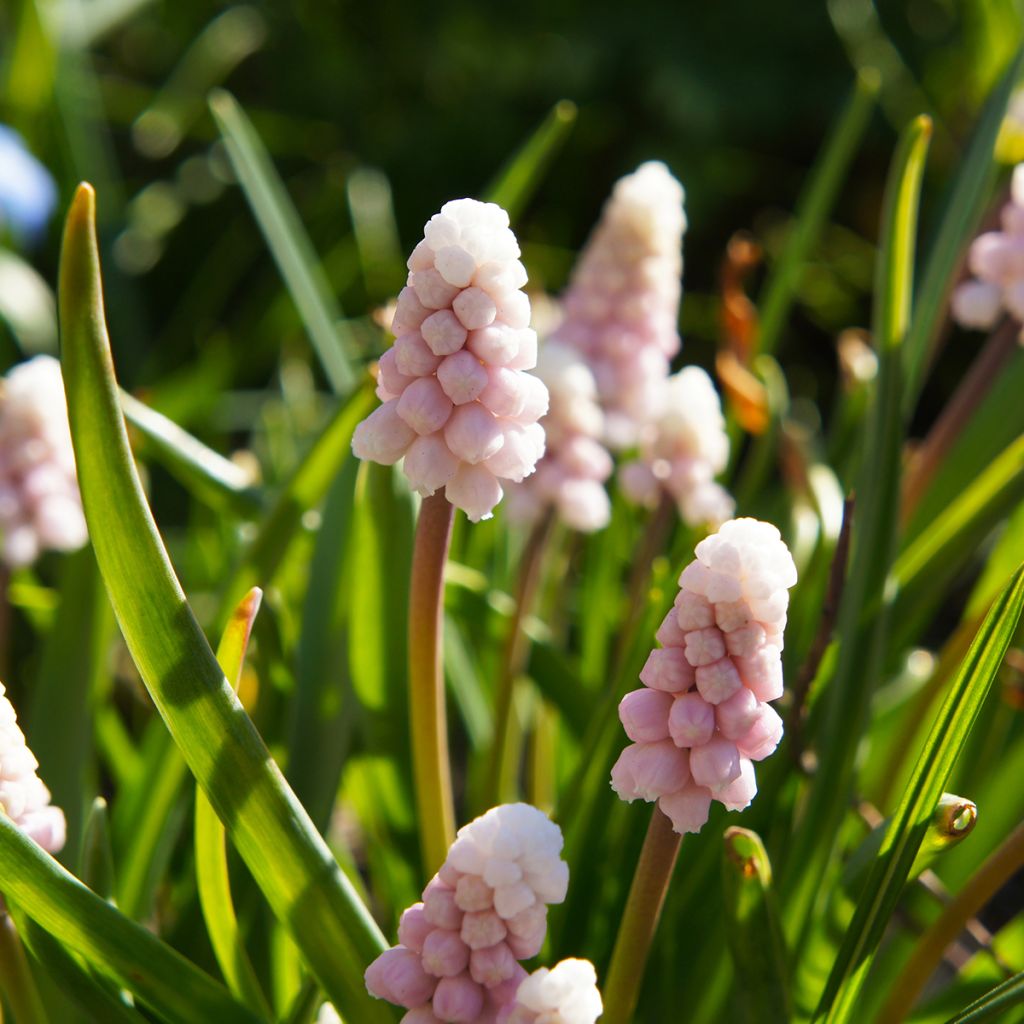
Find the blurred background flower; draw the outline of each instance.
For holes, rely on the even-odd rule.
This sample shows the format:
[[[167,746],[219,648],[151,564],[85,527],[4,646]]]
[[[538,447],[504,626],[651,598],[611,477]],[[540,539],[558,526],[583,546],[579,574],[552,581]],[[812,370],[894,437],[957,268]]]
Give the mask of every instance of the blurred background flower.
[[[31,244],[39,241],[54,211],[57,199],[57,188],[53,178],[44,166],[30,153],[19,133],[0,123],[0,230],[9,231],[17,240]]]

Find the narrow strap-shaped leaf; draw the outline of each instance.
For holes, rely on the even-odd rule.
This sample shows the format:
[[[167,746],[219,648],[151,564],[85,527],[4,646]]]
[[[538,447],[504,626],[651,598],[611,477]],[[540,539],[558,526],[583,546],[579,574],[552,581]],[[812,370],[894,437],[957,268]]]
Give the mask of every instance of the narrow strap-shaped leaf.
[[[81,867],[81,876],[86,885],[102,898],[110,900],[114,891],[115,877],[114,862],[110,836],[108,806],[104,798],[96,796],[87,816],[83,832]]]
[[[350,362],[354,347],[343,324],[342,313],[311,242],[263,144],[245,113],[228,92],[218,89],[210,94],[209,105],[224,139],[233,168],[302,319],[333,390],[343,395],[351,391],[357,381]]]
[[[286,776],[321,832],[326,830],[337,792],[353,720],[351,679],[346,654],[351,639],[347,626],[348,589],[345,576],[357,473],[359,462],[353,455],[344,464],[327,494],[311,560],[297,653],[296,688],[293,700]]]
[[[292,473],[259,526],[257,532],[225,591],[222,615],[225,619],[251,586],[270,584],[301,524],[303,516],[322,501],[344,462],[351,454],[351,439],[356,426],[366,416],[375,400],[373,389],[368,386],[358,390],[334,415]]]
[[[995,1019],[1006,1011],[1024,1002],[1024,972],[1019,972],[966,1007],[959,1013],[948,1020],[945,1024],[981,1024],[981,1022]],[[999,1020],[1006,1019],[1000,1016]]]
[[[57,805],[63,808],[67,821],[67,843],[59,859],[75,871],[85,807],[95,783],[88,768],[92,749],[93,697],[100,674],[106,672],[107,656],[117,630],[92,550],[88,546],[68,556],[61,567],[60,602],[54,627],[47,636],[40,668],[33,687],[27,731],[31,747],[44,768],[43,777]]]
[[[814,1019],[838,1024],[852,1019],[858,994],[875,951],[916,858],[944,786],[975,722],[1018,624],[1024,604],[1024,570],[1022,566],[993,605],[964,660],[936,720],[867,881],[863,895],[832,970]]]
[[[937,327],[946,314],[948,294],[952,279],[964,250],[981,216],[988,197],[992,174],[993,152],[1010,96],[1024,69],[1024,49],[1022,49],[1007,70],[987,101],[965,157],[960,161],[958,174],[950,192],[944,215],[930,247],[916,296],[914,320],[907,337],[904,353],[905,385],[903,407],[905,416],[910,417],[924,382],[930,350]]]
[[[264,508],[264,497],[242,468],[208,447],[173,421],[127,393],[121,392],[121,406],[126,419],[143,436],[145,447],[192,493],[206,502],[229,507],[242,516],[254,516]]]
[[[83,964],[50,934],[22,911],[20,907],[12,904],[9,908],[17,924],[19,935],[35,960],[40,963],[53,982],[60,986],[62,994],[75,1003],[80,1010],[89,1015],[86,1019],[111,1024],[138,1024],[146,1020],[130,1003],[130,997],[125,996],[112,981]]]
[[[988,465],[980,469],[974,478],[912,542],[897,558],[892,571],[894,615],[899,625],[898,634],[901,638],[942,599],[945,592],[944,584],[958,573],[975,550],[970,538],[983,537],[1024,498],[1024,435],[1012,443]]]
[[[862,725],[865,721],[883,652],[885,619],[881,612],[886,576],[895,551],[903,427],[901,413],[901,346],[909,324],[920,187],[931,131],[931,120],[921,116],[903,133],[892,162],[886,189],[876,273],[873,330],[879,361],[877,385],[862,447],[857,489],[857,512],[853,535],[853,551],[838,619],[839,648],[835,673],[822,697],[825,716],[817,744],[828,752],[814,778],[803,816],[788,850],[781,885],[788,937],[797,956],[798,945],[846,809]],[[865,608],[878,610],[866,617]]]
[[[723,866],[727,934],[735,968],[737,997],[745,1020],[752,1024],[774,1024],[791,1018],[792,1006],[788,987],[789,969],[773,886],[771,866],[762,841],[756,833],[739,827],[730,827],[725,831]]]
[[[268,1021],[271,1017],[271,1011],[247,953],[239,928],[232,898],[224,827],[201,790],[196,788],[194,840],[197,889],[201,907],[215,955],[229,989],[243,1002]],[[218,661],[232,687],[237,690],[251,631],[263,593],[254,587],[235,610],[222,636],[217,652]]]
[[[363,1023],[391,1020],[391,1012],[367,994],[362,977],[365,967],[385,946],[382,935],[287,784],[228,683],[181,590],[148,507],[128,447],[105,326],[94,221],[94,192],[87,184],[79,188],[68,216],[61,266],[61,340],[69,413],[83,502],[98,561],[126,642],[151,696],[192,770],[278,918],[285,923],[332,1001],[345,1014]]]
[[[869,121],[880,86],[879,76],[872,70],[865,69],[860,72],[850,96],[832,131],[822,147],[797,206],[795,221],[781,257],[768,274],[759,301],[759,326],[758,351],[769,354],[774,352],[797,290],[801,270],[818,240]]]
[[[577,119],[577,106],[570,101],[563,99],[556,103],[540,125],[484,191],[484,199],[502,206],[513,220],[518,217],[540,184],[541,178],[567,137]]]
[[[24,912],[69,949],[118,982],[170,1024],[195,1024],[196,1020],[215,1021],[219,1024],[255,1024],[259,1019],[235,1001],[224,988],[189,961],[86,888],[4,816],[0,814],[0,890],[6,893]]]

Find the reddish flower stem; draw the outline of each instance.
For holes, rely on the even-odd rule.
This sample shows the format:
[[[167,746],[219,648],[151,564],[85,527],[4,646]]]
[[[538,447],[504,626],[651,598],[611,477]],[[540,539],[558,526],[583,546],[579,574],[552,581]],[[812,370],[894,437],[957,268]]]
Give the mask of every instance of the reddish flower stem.
[[[432,876],[443,863],[454,837],[454,814],[446,716],[443,659],[444,571],[450,544],[455,509],[441,491],[423,500],[416,529],[411,575],[409,615],[409,661],[410,717],[414,780],[423,866],[427,877]]]

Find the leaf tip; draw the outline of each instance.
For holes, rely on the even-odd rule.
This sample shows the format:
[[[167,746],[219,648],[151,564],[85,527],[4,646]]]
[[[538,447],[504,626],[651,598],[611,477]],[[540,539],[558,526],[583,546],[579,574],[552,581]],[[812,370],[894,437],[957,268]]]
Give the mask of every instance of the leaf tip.
[[[560,122],[567,125],[574,123],[578,115],[578,107],[574,101],[567,99],[561,99],[555,106],[554,111],[556,119]]]

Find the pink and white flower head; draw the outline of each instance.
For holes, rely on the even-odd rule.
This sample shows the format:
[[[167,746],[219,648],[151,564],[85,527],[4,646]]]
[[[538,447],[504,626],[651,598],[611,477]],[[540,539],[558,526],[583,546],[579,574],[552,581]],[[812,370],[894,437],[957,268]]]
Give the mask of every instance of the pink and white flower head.
[[[679,833],[699,831],[706,823],[713,798],[733,811],[746,807],[757,792],[753,763],[773,753],[782,736],[782,720],[769,704],[783,693],[781,655],[789,592],[798,577],[789,551],[775,526],[749,518],[732,520],[697,545],[695,558],[680,575],[680,595],[656,634],[661,647],[653,651],[639,676],[645,687],[627,694],[619,705],[619,717],[632,744],[626,747],[612,770],[612,787],[623,800],[656,801]]]
[[[953,318],[968,329],[987,330],[993,328],[1005,313],[1024,325],[1024,164],[1018,164],[1013,173],[1010,200],[1001,212],[1001,230],[983,233],[974,240],[968,254],[968,266],[972,276],[955,289],[951,302]]]
[[[520,983],[514,1004],[498,1016],[498,1024],[594,1024],[603,1012],[602,1000],[598,989],[595,969],[589,961],[580,959],[567,959],[560,962],[552,969],[540,968]]]
[[[585,532],[593,532],[606,526],[610,517],[610,502],[603,484],[614,469],[611,456],[601,442],[604,418],[597,397],[596,383],[590,370],[577,351],[564,343],[552,341],[541,346],[536,373],[546,386],[550,396],[549,411],[542,421],[547,441],[546,452],[533,476],[508,490],[509,518],[529,521],[535,519],[547,508],[552,507],[571,528]]]
[[[641,430],[639,458],[623,465],[618,475],[624,496],[638,504],[655,507],[662,493],[667,492],[675,501],[682,519],[691,526],[722,523],[732,515],[735,505],[729,494],[714,479],[728,464],[729,442],[719,397],[708,374],[699,367],[689,366],[663,381],[651,411],[651,417]]]
[[[503,495],[501,480],[520,481],[531,474],[544,451],[544,429],[537,424],[548,408],[547,390],[539,379],[525,372],[537,364],[537,335],[530,327],[530,301],[522,290],[528,278],[506,212],[496,205],[465,199],[448,202],[425,226],[425,236],[410,256],[408,283],[399,296],[391,328],[397,341],[380,359],[377,393],[383,402],[355,431],[352,447],[358,457],[389,465],[404,458],[403,469],[415,490],[427,497],[443,487],[447,499],[475,521],[488,518]]]
[[[63,812],[50,804],[50,793],[36,773],[38,762],[27,746],[24,735],[18,725],[15,710],[5,695],[5,687],[0,683],[0,811],[9,818],[43,849],[51,853],[57,853],[65,844],[66,826]]]
[[[682,266],[682,240],[686,227],[683,188],[662,162],[648,162],[618,181],[576,266],[563,301],[565,317],[554,337],[577,348],[593,371],[606,417],[605,436],[611,448],[620,449],[634,445],[661,383],[668,374],[670,360],[681,349],[678,328]]]
[[[527,974],[518,961],[537,956],[546,935],[547,906],[565,899],[569,868],[560,856],[563,841],[560,829],[535,807],[521,803],[497,806],[460,829],[443,866],[423,891],[423,900],[404,911],[399,924],[399,945],[382,953],[365,972],[366,985],[371,994],[408,1009],[405,1024],[431,1024],[435,1022],[489,1022],[513,1000],[519,984]]]
[[[49,356],[38,356],[13,368],[0,383],[0,559],[13,569],[32,563],[43,549],[67,551],[81,547],[87,541],[87,528],[81,504],[59,361]]]

